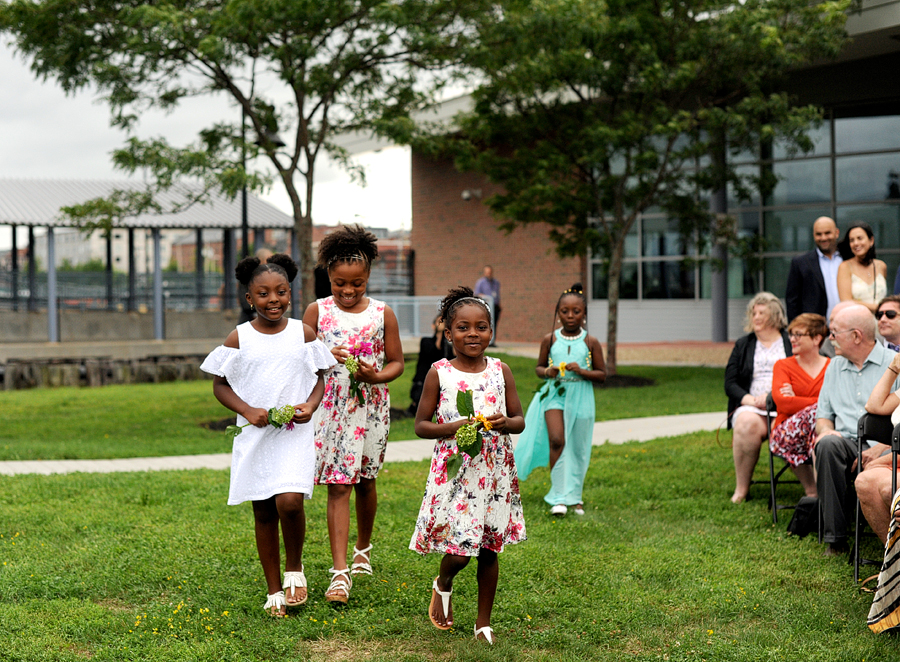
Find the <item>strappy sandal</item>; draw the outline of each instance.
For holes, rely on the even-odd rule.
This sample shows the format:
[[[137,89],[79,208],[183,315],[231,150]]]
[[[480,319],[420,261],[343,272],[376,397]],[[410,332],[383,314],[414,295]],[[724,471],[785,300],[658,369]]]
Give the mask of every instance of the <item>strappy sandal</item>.
[[[283,588],[290,591],[286,594],[296,598],[297,588],[307,588],[307,581],[301,565],[301,571],[287,571],[284,573]],[[294,602],[286,602],[286,607],[296,607],[305,603],[308,598],[308,592],[300,601]]]
[[[489,645],[493,645],[493,629],[489,626],[485,626],[479,629],[476,624],[474,628],[474,636],[477,642],[480,633],[489,644]]]
[[[280,613],[282,608],[286,608],[285,591],[279,591],[275,593],[267,595],[267,600],[264,606],[264,610],[270,615],[275,618],[283,618],[284,614]],[[272,613],[271,611],[272,607],[277,608],[278,612]]]
[[[433,582],[433,591],[429,608],[429,618],[431,622],[437,629],[444,630],[449,630],[452,626],[452,620],[445,625],[440,624],[434,619],[433,612],[436,598],[440,596],[444,616],[447,617],[449,613],[450,601],[452,590],[448,591],[441,591],[438,586],[436,577]]]
[[[333,576],[332,581],[325,593],[326,601],[333,603],[335,602],[345,604],[348,602],[350,589],[352,588],[352,579],[350,575],[350,568],[345,568],[337,571],[333,567],[328,570]],[[342,576],[347,580],[338,578]]]
[[[358,563],[353,563],[351,567],[351,574],[361,574],[372,575],[373,573],[370,563],[370,558],[369,554],[373,548],[373,544],[371,544],[363,550],[357,549],[355,545],[353,549],[354,558],[357,556],[362,556],[366,561]]]

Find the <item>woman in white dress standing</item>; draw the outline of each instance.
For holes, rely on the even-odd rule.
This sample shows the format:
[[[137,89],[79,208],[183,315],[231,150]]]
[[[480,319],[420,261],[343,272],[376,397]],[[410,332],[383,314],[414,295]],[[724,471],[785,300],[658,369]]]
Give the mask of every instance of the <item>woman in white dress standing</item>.
[[[875,243],[873,230],[867,223],[857,222],[850,227],[838,248],[843,260],[838,269],[837,278],[838,292],[841,301],[854,301],[866,306],[874,313],[878,304],[887,294],[886,277],[887,272],[886,263],[875,258]]]
[[[203,362],[201,369],[214,375],[213,386],[215,398],[237,414],[237,426],[242,427],[234,438],[228,505],[235,505],[252,500],[257,548],[268,588],[265,609],[274,617],[284,616],[286,608],[302,605],[307,599],[306,579],[303,571],[302,552],[305,535],[304,501],[312,496],[315,465],[314,429],[310,421],[323,396],[324,388],[323,373],[337,362],[310,326],[285,316],[290,305],[290,283],[297,274],[297,266],[289,256],[277,253],[263,263],[256,257],[244,258],[234,270],[238,280],[248,286],[248,301],[258,314],[253,321],[241,324]],[[294,407],[293,418],[283,425],[271,425],[269,409]],[[279,523],[281,527],[285,551],[285,570],[283,584],[280,572]]]

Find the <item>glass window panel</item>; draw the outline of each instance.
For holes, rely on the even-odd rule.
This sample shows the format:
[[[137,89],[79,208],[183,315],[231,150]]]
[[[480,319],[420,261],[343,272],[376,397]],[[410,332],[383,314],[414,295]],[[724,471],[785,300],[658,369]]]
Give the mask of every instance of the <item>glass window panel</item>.
[[[764,289],[783,299],[786,291],[786,283],[791,261],[791,257],[777,257],[765,259],[764,266]]]
[[[638,271],[636,262],[624,262],[622,268],[622,274],[620,280],[620,299],[637,299],[638,285]],[[592,299],[606,299],[608,295],[608,278],[607,261],[594,263],[592,266]]]
[[[838,207],[837,212],[837,220],[843,238],[846,229],[855,222],[861,221],[867,223],[872,227],[875,237],[876,254],[881,259],[880,250],[900,248],[900,205],[866,205]]]
[[[845,157],[836,158],[836,196],[838,201],[851,201],[900,199],[900,153]]]
[[[674,256],[687,254],[688,248],[678,230],[678,221],[673,218],[643,218],[643,253],[644,257],[653,256]]]
[[[830,158],[820,159],[779,162],[773,164],[773,173],[778,177],[778,181],[766,204],[774,205],[800,204],[814,202],[828,202],[831,198],[831,183]]]
[[[643,299],[695,299],[695,267],[680,261],[659,261],[643,263]]]
[[[887,270],[887,289],[889,294],[893,293],[896,294],[900,293],[900,289],[897,282],[900,275],[900,254],[894,253],[879,253],[878,257],[886,262]]]
[[[831,212],[827,207],[819,207],[810,209],[773,211],[764,213],[764,226],[767,251],[808,251],[814,248],[812,229],[815,220],[821,216],[830,216]]]
[[[854,118],[841,118],[835,120],[835,151],[839,153],[900,148],[900,115],[887,116],[866,117]]]
[[[727,204],[729,208],[753,206],[760,205],[758,192],[751,183],[750,188],[751,197],[749,201],[743,201],[739,200],[733,186],[729,183],[727,191]],[[744,166],[736,166],[735,170],[739,175],[744,176],[759,177],[759,166],[755,165],[748,165]]]
[[[809,152],[797,152],[797,155],[825,155],[829,154],[830,148],[830,124],[829,120],[824,120],[819,127],[808,130],[806,135],[813,141],[813,149]],[[778,159],[788,158],[789,153],[785,141],[775,141],[773,145],[773,158]]]
[[[728,298],[744,298],[753,296],[758,290],[756,273],[749,270],[744,260],[729,258],[727,266],[728,274]],[[705,261],[700,263],[700,294],[702,299],[709,299],[711,295],[711,277],[712,273],[710,263]]]

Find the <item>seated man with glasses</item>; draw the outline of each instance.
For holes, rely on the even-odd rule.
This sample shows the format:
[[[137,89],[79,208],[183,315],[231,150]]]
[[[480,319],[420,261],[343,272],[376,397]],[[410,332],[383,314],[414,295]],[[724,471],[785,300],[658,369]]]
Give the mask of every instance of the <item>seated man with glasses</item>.
[[[864,414],[867,400],[896,353],[876,342],[874,317],[865,306],[852,305],[837,312],[833,317],[830,336],[839,355],[828,365],[818,400],[816,427],[815,460],[817,489],[821,510],[820,526],[823,533],[823,541],[829,544],[825,554],[830,556],[848,552],[847,529],[852,520],[853,504],[850,487],[857,460],[857,420]],[[890,447],[883,444],[874,444],[864,451],[862,471],[874,459],[889,451]]]
[[[889,295],[880,301],[876,310],[875,315],[877,322],[878,332],[884,340],[885,346],[889,349],[900,352],[900,295]]]

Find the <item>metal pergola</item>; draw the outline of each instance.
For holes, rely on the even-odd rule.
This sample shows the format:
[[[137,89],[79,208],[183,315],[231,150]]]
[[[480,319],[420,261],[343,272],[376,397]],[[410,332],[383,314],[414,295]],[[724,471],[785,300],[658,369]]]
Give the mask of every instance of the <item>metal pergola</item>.
[[[235,282],[232,275],[236,260],[236,235],[245,227],[253,231],[257,244],[262,243],[263,232],[267,229],[291,230],[291,253],[295,260],[300,259],[293,218],[254,195],[246,196],[246,211],[242,210],[241,196],[231,200],[219,194],[205,204],[194,204],[177,213],[145,214],[120,220],[113,229],[125,229],[128,234],[128,276],[129,288],[132,295],[135,281],[134,230],[150,230],[152,238],[153,266],[153,311],[154,339],[164,340],[163,268],[161,254],[161,231],[165,229],[195,230],[196,236],[196,268],[201,278],[203,268],[203,230],[219,230],[223,232],[223,271],[224,301],[235,300]],[[33,311],[36,306],[33,295],[36,276],[35,228],[46,228],[48,335],[50,342],[59,342],[59,331],[55,229],[77,227],[72,221],[61,213],[60,208],[107,196],[115,190],[143,190],[143,184],[135,181],[77,180],[0,179],[0,224],[12,227],[10,261],[14,310],[18,304],[18,258],[17,231],[21,226],[28,229],[28,271],[29,291],[28,308]],[[109,288],[112,289],[112,232],[106,236],[106,264]],[[158,199],[163,208],[184,198],[176,189]],[[299,291],[295,287],[293,297],[299,297]],[[298,310],[298,301],[294,301],[294,309]]]

